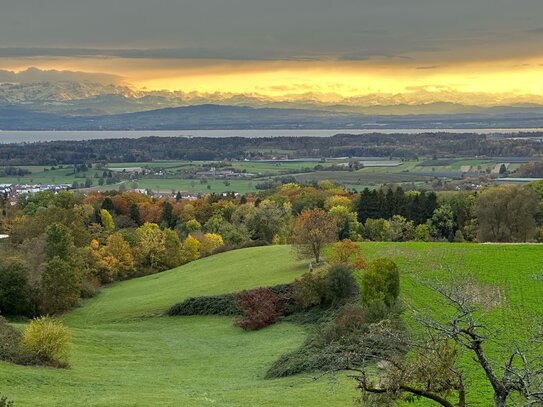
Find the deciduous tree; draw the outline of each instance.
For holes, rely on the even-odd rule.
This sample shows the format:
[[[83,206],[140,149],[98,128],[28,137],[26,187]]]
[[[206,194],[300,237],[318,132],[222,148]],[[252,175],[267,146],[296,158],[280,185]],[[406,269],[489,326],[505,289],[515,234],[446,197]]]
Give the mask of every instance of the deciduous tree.
[[[519,186],[511,185],[501,185],[501,186],[490,188],[479,194],[476,200],[474,211],[478,221],[478,240],[483,241],[506,242],[512,241],[517,242],[528,241],[532,239],[535,233],[536,224],[535,220],[535,216],[538,210],[538,203],[536,194],[533,190]]]
[[[296,218],[294,224],[294,230],[292,240],[294,246],[300,255],[305,256],[310,255],[314,258],[316,263],[320,263],[322,250],[324,246],[337,240],[337,229],[336,220],[328,213],[321,209],[304,209]]]

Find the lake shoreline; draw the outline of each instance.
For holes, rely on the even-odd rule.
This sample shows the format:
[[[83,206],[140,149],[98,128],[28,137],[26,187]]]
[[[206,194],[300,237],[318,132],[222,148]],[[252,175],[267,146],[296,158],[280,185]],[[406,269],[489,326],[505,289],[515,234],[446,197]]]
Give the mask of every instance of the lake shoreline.
[[[0,130],[0,144],[45,142],[56,141],[76,141],[126,138],[135,139],[145,137],[179,137],[190,138],[195,137],[218,138],[238,137],[249,138],[307,137],[330,137],[340,134],[360,135],[379,134],[387,135],[399,134],[443,133],[456,134],[515,135],[525,133],[543,133],[543,128],[467,128],[463,129],[455,128],[446,128],[426,129],[422,128],[404,129],[398,128],[396,129],[308,129],[246,130],[132,130],[100,130],[94,131],[90,130],[78,131],[63,130],[59,131],[53,130]]]

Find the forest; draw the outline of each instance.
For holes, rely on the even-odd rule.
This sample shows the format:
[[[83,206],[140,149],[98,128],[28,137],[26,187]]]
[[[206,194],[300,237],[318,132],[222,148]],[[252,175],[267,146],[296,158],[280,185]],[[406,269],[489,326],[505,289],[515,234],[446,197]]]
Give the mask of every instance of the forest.
[[[420,157],[444,158],[451,157],[540,157],[543,152],[543,145],[536,137],[494,138],[479,134],[471,134],[435,133],[429,132],[417,134],[383,134],[379,133],[363,135],[338,134],[332,137],[292,137],[256,138],[231,137],[219,138],[189,137],[155,137],[76,141],[62,141],[16,144],[0,144],[0,166],[83,164],[101,162],[144,162],[156,160],[242,160],[246,159],[303,158],[362,157],[391,157],[405,159],[416,159]],[[528,136],[537,136],[536,132]]]

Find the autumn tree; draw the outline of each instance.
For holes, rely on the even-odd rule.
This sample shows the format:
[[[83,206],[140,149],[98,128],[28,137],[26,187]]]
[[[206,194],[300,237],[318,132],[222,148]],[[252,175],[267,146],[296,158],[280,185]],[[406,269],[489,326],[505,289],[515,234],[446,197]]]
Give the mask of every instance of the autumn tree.
[[[105,209],[101,209],[100,212],[100,223],[104,228],[106,232],[111,233],[112,233],[115,228],[115,224],[114,223],[113,218],[109,211]]]
[[[184,240],[182,248],[181,253],[181,258],[183,263],[185,263],[196,260],[201,256],[200,250],[201,244],[196,238],[190,235]]]
[[[164,255],[163,262],[166,268],[173,268],[178,266],[183,263],[182,256],[182,244],[177,233],[170,229],[166,229],[163,231],[164,239]]]
[[[542,178],[543,176],[543,162],[537,162],[533,161],[522,165],[519,169],[519,177],[536,178]]]
[[[479,225],[478,232],[478,241],[511,242],[522,242],[531,240],[535,234],[536,224],[535,218],[538,211],[538,202],[536,193],[531,189],[513,185],[501,185],[501,186],[490,188],[479,194],[476,200],[474,211]]]
[[[121,234],[115,233],[107,238],[106,244],[104,248],[104,254],[110,261],[109,268],[113,277],[113,279],[120,280],[128,278],[135,274],[135,265],[129,244],[126,242]]]
[[[343,207],[351,211],[352,205],[353,207],[351,199],[347,196],[341,195],[334,195],[325,200],[324,207],[327,211],[334,207],[338,206]]]
[[[135,251],[135,256],[140,267],[147,269],[151,272],[160,271],[163,267],[163,261],[165,254],[165,248],[164,235],[157,224],[153,223],[146,223],[137,229],[136,228],[137,245]]]
[[[140,223],[157,223],[161,216],[162,212],[162,208],[157,204],[149,202],[142,202],[138,207],[139,211]]]
[[[287,226],[290,220],[290,216],[291,210],[289,205],[281,205],[274,201],[268,200],[263,200],[255,211],[254,215],[247,225],[252,236],[256,240],[263,240],[269,242],[277,235],[285,235]]]
[[[224,245],[223,238],[219,234],[213,233],[206,233],[199,240],[201,244],[200,249],[202,256],[207,256],[212,254],[215,250]]]
[[[202,225],[194,218],[187,221],[184,226],[184,230],[186,234],[190,234],[194,232],[198,232],[202,230]]]
[[[362,255],[362,252],[360,246],[349,239],[345,239],[332,245],[332,253],[329,260],[332,265],[336,265],[341,264],[350,266],[356,270],[360,270],[365,269],[367,265]]]
[[[292,238],[292,242],[298,254],[304,257],[309,256],[314,257],[316,263],[320,263],[322,251],[325,245],[333,242],[337,240],[337,227],[335,218],[321,209],[304,209],[296,218],[294,224],[294,230]]]
[[[358,221],[356,212],[350,211],[348,207],[339,205],[333,207],[329,210],[329,214],[336,220],[336,224],[338,229],[339,239],[345,239],[349,238],[351,239],[358,240],[360,237],[359,233],[360,225]]]

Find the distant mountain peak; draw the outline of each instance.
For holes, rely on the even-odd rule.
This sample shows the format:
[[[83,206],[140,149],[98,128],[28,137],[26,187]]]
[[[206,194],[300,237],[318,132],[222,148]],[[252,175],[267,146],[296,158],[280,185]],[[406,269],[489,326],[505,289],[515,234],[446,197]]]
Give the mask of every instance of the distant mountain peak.
[[[217,110],[219,106],[251,108],[273,108],[329,111],[367,115],[456,114],[480,113],[484,111],[519,112],[539,112],[543,103],[543,96],[521,96],[482,94],[472,95],[475,103],[466,103],[470,95],[448,90],[441,93],[428,91],[423,89],[402,94],[372,94],[342,97],[338,94],[311,92],[273,96],[254,93],[211,92],[213,93],[137,89],[123,83],[112,83],[92,82],[92,75],[86,79],[74,80],[85,74],[74,72],[52,71],[43,71],[36,68],[30,68],[18,73],[0,70],[0,105],[18,105],[34,111],[72,115],[118,114],[195,105],[201,106],[197,109]],[[35,77],[51,77],[51,81],[31,81]]]

